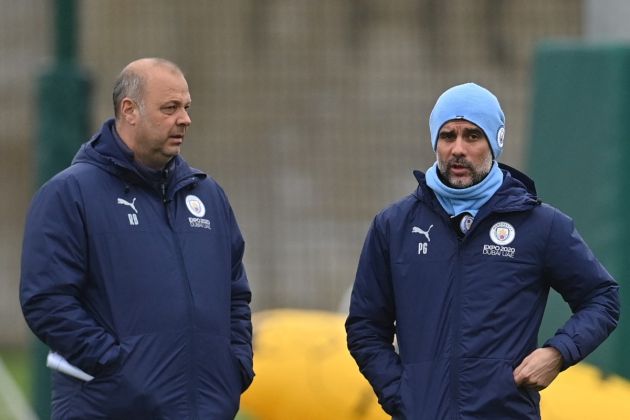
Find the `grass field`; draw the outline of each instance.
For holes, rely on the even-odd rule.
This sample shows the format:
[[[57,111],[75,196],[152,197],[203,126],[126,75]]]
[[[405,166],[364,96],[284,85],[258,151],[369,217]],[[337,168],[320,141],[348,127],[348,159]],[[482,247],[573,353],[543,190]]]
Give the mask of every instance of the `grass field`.
[[[30,399],[31,382],[30,355],[27,349],[6,348],[4,349],[0,349],[0,356],[16,383],[28,399]]]
[[[2,394],[0,400],[0,419],[5,420],[18,420],[25,415],[23,411],[15,412],[16,407],[24,407],[25,404],[30,404],[31,386],[31,375],[28,350],[20,348],[1,348],[0,353],[1,370],[0,385]],[[12,406],[7,405],[11,402]],[[19,404],[21,402],[25,403]]]

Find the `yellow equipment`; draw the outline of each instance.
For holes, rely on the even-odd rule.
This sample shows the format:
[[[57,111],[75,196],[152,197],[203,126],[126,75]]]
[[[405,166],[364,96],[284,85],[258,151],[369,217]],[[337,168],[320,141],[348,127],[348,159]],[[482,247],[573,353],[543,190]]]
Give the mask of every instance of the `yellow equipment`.
[[[384,420],[391,419],[381,409],[370,385],[360,373],[356,364],[347,350],[344,324],[346,315],[339,313],[321,311],[289,309],[262,311],[253,315],[254,335],[254,367],[256,374],[253,384],[242,396],[240,418],[255,420]],[[598,369],[585,363],[581,363],[560,374],[550,387],[541,393],[541,412],[543,420],[630,420],[630,382],[617,376],[604,378]]]

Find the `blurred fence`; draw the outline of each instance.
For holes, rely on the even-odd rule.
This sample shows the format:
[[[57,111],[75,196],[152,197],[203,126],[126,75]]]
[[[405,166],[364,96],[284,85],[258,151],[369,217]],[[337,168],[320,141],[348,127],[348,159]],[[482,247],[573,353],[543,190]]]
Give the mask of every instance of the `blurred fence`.
[[[530,66],[534,46],[541,38],[581,35],[581,0],[476,0],[228,0],[173,2],[158,0],[79,0],[81,62],[94,81],[92,129],[112,114],[111,93],[113,79],[125,64],[140,56],[161,56],[177,62],[187,74],[193,100],[192,124],[184,149],[185,158],[217,179],[228,192],[247,242],[246,262],[254,295],[254,309],[289,307],[335,309],[353,279],[357,259],[369,222],[379,209],[415,188],[411,169],[427,169],[434,159],[428,140],[428,115],[438,94],[450,85],[472,80],[490,88],[499,96],[507,116],[506,150],[502,161],[522,167],[530,86]],[[0,116],[3,134],[0,138],[0,220],[0,343],[22,343],[26,335],[17,300],[21,235],[26,208],[34,187],[34,81],[52,57],[50,1],[0,0],[3,10],[0,20],[0,91],[8,107]]]

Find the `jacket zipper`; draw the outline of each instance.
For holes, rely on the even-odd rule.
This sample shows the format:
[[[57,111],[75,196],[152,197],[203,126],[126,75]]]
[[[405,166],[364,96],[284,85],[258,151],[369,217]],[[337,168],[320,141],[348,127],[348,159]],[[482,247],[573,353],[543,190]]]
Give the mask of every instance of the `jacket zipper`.
[[[188,336],[191,355],[195,352],[194,300],[194,296],[191,287],[190,281],[187,274],[183,255],[177,234],[174,229],[174,223],[171,212],[170,201],[167,194],[166,178],[168,174],[165,170],[164,175],[164,179],[160,186],[162,198],[166,213],[167,221],[173,239],[179,265],[183,280],[188,293],[189,302],[188,309],[189,324],[190,332]],[[195,357],[190,357],[189,368],[189,378],[190,378],[188,390],[190,405],[191,418],[198,419],[196,391],[197,387],[197,377],[195,367],[192,361]]]
[[[469,230],[465,233],[463,237],[457,239],[457,248],[455,282],[455,293],[453,297],[453,305],[456,310],[454,311],[455,315],[453,322],[453,329],[452,334],[453,344],[453,348],[451,368],[451,381],[453,404],[454,409],[453,416],[454,420],[461,418],[460,408],[459,404],[460,390],[461,351],[460,343],[461,343],[462,328],[461,324],[462,314],[461,308],[462,300],[462,286],[463,249],[468,239],[481,222],[496,211],[492,211],[477,214]]]
[[[460,417],[459,408],[459,378],[461,362],[460,358],[461,356],[460,346],[461,338],[461,319],[462,315],[461,310],[462,278],[462,248],[465,238],[457,239],[457,259],[456,266],[457,268],[454,279],[455,283],[454,288],[455,292],[453,298],[454,313],[452,337],[452,351],[451,374],[451,386],[453,402],[453,419],[457,419]]]

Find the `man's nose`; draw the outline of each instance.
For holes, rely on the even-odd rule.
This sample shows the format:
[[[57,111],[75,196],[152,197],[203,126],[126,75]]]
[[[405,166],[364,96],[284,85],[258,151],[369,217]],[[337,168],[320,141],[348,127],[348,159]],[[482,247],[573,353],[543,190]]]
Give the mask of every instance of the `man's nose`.
[[[191,123],[191,119],[189,114],[187,110],[185,108],[180,114],[180,115],[177,122],[178,125],[182,125],[189,126]]]
[[[451,150],[452,154],[457,155],[463,155],[465,154],[464,141],[463,137],[459,134],[454,141],[453,146]]]

